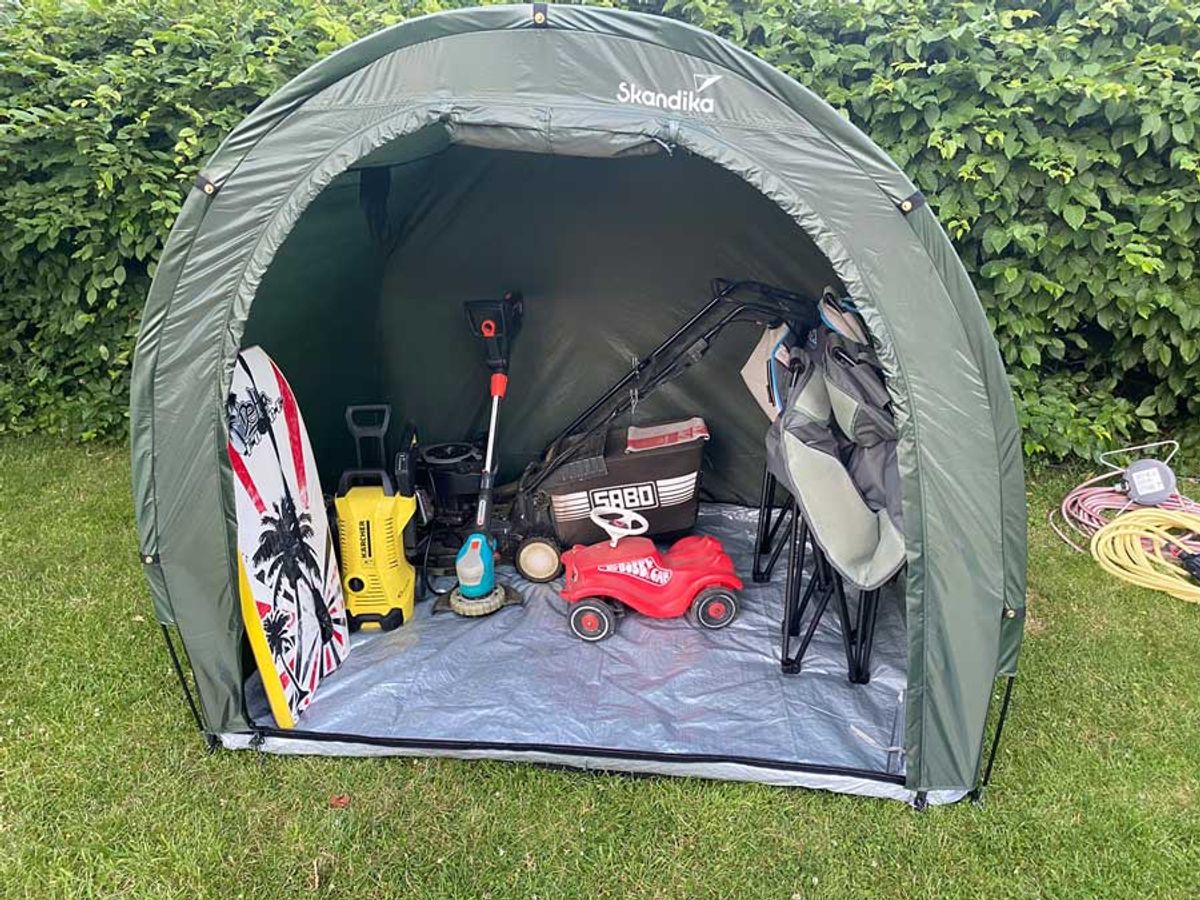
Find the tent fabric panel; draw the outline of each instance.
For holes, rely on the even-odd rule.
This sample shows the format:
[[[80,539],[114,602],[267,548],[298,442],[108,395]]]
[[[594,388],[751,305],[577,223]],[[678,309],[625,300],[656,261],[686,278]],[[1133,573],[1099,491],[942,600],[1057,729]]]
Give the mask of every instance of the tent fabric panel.
[[[189,194],[164,248],[144,309],[135,346],[134,365],[131,380],[130,436],[133,498],[140,554],[151,582],[151,593],[158,620],[166,625],[174,622],[172,605],[158,561],[158,542],[159,528],[156,489],[154,412],[156,399],[152,375],[158,343],[168,316],[175,286],[207,204],[207,198],[197,192]]]
[[[979,301],[962,262],[931,210],[926,206],[914,212],[909,219],[926,248],[963,321],[974,356],[983,367],[998,455],[1000,487],[1000,518],[1002,541],[1005,609],[997,675],[1015,675],[1023,631],[1027,576],[1026,503],[1023,449],[1014,401],[1006,371],[990,325],[981,313]]]
[[[596,105],[643,111],[649,115],[691,114],[716,130],[731,125],[797,134],[825,143],[822,133],[788,106],[736,72],[657,45],[629,39],[539,30],[504,33],[475,32],[410,47],[377,60],[312,97],[303,108],[341,110],[388,104],[399,107],[419,98],[441,99],[459,104],[542,106],[557,112]],[[657,108],[632,101],[636,87],[636,97],[663,93],[667,106]],[[689,103],[702,104],[707,100],[712,109],[690,109]]]

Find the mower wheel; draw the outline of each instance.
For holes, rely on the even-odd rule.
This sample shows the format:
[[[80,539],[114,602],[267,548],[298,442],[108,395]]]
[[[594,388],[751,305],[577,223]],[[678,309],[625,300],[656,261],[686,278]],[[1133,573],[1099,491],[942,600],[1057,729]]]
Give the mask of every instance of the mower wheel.
[[[607,638],[616,630],[616,612],[606,600],[596,598],[579,601],[572,606],[569,618],[569,624],[572,632],[583,641],[596,642]]]
[[[524,579],[536,583],[548,583],[558,577],[562,571],[559,545],[553,538],[540,535],[528,536],[520,542],[513,556],[515,569]]]
[[[731,623],[737,614],[737,598],[735,593],[727,588],[719,587],[710,587],[700,592],[693,601],[691,608],[692,617],[696,624],[707,629],[720,629]]]

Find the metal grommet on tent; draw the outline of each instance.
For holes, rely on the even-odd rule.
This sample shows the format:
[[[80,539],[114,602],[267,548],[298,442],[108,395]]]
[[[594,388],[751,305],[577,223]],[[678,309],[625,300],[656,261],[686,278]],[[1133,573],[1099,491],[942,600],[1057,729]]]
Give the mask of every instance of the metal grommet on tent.
[[[922,192],[918,191],[903,200],[898,204],[899,208],[903,214],[907,215],[925,204],[926,200]]]
[[[534,26],[539,28],[548,26],[548,9],[546,3],[534,3],[532,16]]]
[[[215,196],[219,189],[217,184],[202,174],[198,174],[195,180],[195,187],[199,189],[207,196]]]

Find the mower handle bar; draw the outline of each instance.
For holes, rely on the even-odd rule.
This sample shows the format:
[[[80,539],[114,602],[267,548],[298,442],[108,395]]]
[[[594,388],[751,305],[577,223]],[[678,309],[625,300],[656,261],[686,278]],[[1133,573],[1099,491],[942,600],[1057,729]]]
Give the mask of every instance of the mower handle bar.
[[[522,476],[518,490],[534,490],[561,466],[574,457],[589,437],[623,413],[632,404],[627,392],[605,416],[585,430],[581,438],[569,446],[563,445],[600,410],[634,382],[639,382],[639,396],[644,397],[700,360],[707,352],[713,339],[726,327],[736,321],[754,321],[774,325],[795,320],[800,312],[807,312],[810,318],[815,315],[815,303],[811,298],[757,281],[734,281],[717,277],[712,281],[713,297],[656,348],[638,361],[636,365],[552,439],[536,465],[537,470],[529,482]],[[718,320],[669,360],[668,364],[643,386],[639,379],[651,365],[659,360],[683,337],[688,334],[715,309],[723,303],[734,304]],[[743,293],[754,293],[756,297],[739,299],[734,296]]]

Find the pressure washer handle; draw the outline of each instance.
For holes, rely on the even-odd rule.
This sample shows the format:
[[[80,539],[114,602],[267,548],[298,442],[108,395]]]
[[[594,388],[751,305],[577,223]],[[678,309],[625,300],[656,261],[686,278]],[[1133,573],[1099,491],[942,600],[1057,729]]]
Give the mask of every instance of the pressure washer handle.
[[[379,469],[351,469],[343,472],[338,482],[337,495],[344,496],[352,487],[365,486],[378,486],[382,488],[385,496],[392,496],[396,493],[393,483],[387,472]]]
[[[385,440],[390,422],[391,406],[386,404],[354,405],[346,407],[345,412],[346,425],[354,440],[358,468],[365,468],[363,448],[367,441],[377,442],[378,462],[380,467],[386,466],[386,455]]]

